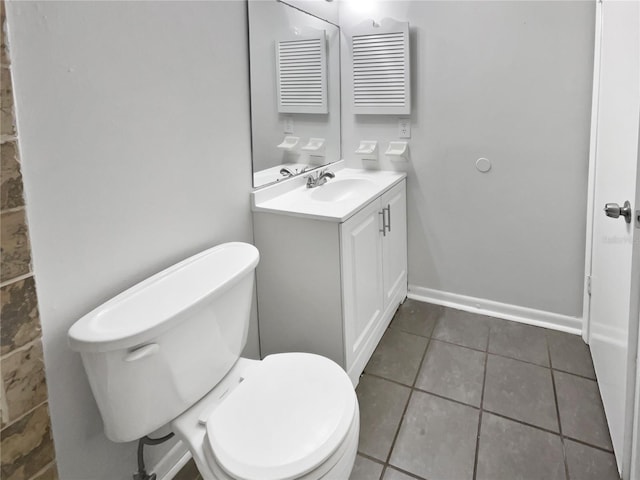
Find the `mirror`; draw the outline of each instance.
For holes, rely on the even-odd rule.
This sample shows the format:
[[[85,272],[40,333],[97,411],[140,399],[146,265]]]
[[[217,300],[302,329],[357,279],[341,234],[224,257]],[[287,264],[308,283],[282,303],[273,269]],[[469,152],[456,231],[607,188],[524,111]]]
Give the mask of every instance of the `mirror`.
[[[251,94],[251,107],[253,178],[253,188],[273,183],[323,165],[337,161],[341,158],[340,113],[340,31],[338,26],[277,0],[248,0]]]

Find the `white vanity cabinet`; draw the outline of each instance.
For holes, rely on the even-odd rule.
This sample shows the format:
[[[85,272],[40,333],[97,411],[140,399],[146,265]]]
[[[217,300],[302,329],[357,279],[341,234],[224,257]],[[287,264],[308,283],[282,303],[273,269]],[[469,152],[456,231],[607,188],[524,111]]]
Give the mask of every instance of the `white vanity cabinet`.
[[[274,212],[254,211],[254,226],[255,242],[261,256],[257,271],[257,289],[261,356],[279,352],[302,351],[325,355],[343,366],[355,384],[399,305],[405,299],[407,290],[406,182],[403,178],[368,202],[342,222]]]
[[[343,294],[345,363],[348,371],[352,369],[360,374],[365,366],[400,302],[406,297],[407,283],[406,187],[403,181],[339,226],[342,257],[342,272]]]

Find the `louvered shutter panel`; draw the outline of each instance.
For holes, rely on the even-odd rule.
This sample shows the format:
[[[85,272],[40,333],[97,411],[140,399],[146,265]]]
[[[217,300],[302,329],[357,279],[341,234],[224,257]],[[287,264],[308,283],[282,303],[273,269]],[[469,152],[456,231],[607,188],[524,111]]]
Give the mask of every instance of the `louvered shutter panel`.
[[[405,22],[399,22],[389,19],[384,19],[379,27],[374,27],[372,22],[367,22],[355,28],[352,38],[353,90],[354,114],[410,114],[411,104],[410,85],[409,38],[409,24]]]
[[[326,47],[325,32],[321,30],[321,35],[312,37],[299,37],[276,41],[277,77],[278,109],[279,113],[315,113],[324,114],[328,113],[327,88]]]

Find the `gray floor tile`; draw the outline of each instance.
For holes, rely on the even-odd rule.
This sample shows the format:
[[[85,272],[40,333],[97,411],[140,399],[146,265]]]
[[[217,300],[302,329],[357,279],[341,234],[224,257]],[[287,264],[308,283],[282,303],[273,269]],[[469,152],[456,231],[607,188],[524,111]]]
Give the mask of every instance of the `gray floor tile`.
[[[486,350],[489,331],[489,327],[485,316],[454,309],[447,308],[438,320],[435,328],[432,337],[440,340],[464,346],[481,350]]]
[[[391,467],[388,467],[384,475],[383,480],[415,480],[415,477],[410,476],[395,469]]]
[[[438,318],[442,317],[445,307],[408,299],[398,309],[389,327],[402,330],[406,332],[429,337],[432,333]]]
[[[483,413],[478,453],[477,480],[562,480],[566,478],[561,438],[559,436],[508,420],[486,412]]]
[[[483,408],[490,411],[518,420],[554,431],[558,431],[557,415],[551,373],[549,369],[507,358],[497,356],[489,354],[487,365]]]
[[[174,480],[196,480],[200,475],[198,470],[193,459],[190,459],[182,468],[177,474],[174,478]]]
[[[565,439],[565,449],[570,478],[574,480],[620,480],[614,455],[612,454]]]
[[[472,478],[475,452],[479,410],[414,390],[389,462],[404,470],[429,479],[452,480],[464,480]]]
[[[547,335],[551,356],[551,360],[553,368],[595,379],[595,373],[589,348],[583,341],[581,336],[555,331],[548,330]]]
[[[562,429],[564,435],[593,445],[612,450],[612,445],[598,387],[595,381],[556,371],[554,374]]]
[[[416,383],[416,387],[443,396],[479,407],[481,402],[482,388],[485,363],[485,353],[459,346],[434,340],[432,340],[428,348],[427,353]]]
[[[544,366],[549,366],[548,353],[545,330],[541,328],[510,321],[496,319],[490,323],[491,330],[489,344],[489,352]]]
[[[394,383],[368,375],[363,375],[356,390],[360,408],[360,428],[359,451],[365,454],[380,460],[386,461],[403,414],[410,393],[410,389]]]
[[[365,372],[377,375],[411,386],[415,380],[429,339],[424,337],[411,334],[395,329],[387,329],[366,367]]]
[[[352,470],[349,480],[376,480],[380,479],[383,469],[383,465],[357,454],[353,470]]]

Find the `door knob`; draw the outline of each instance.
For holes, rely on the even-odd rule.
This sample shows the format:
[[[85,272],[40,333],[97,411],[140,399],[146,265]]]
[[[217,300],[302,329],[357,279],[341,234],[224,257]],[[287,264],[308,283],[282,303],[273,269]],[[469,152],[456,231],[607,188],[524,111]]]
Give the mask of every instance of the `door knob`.
[[[625,218],[626,223],[631,223],[631,214],[632,216],[631,206],[629,201],[625,201],[623,207],[621,207],[615,203],[607,203],[604,209],[605,213],[608,217],[615,218],[622,216]]]

